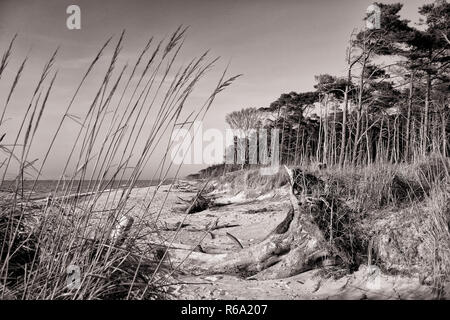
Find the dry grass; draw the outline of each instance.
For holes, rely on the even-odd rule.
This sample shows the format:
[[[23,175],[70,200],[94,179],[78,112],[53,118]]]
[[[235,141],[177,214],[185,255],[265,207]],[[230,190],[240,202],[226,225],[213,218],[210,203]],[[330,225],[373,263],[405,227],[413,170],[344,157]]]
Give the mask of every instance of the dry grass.
[[[367,256],[371,250],[371,263],[375,263],[388,272],[405,272],[409,274],[413,273],[424,279],[436,289],[437,297],[442,296],[445,285],[450,279],[450,252],[449,248],[450,238],[449,228],[450,224],[450,190],[449,159],[437,155],[431,155],[413,164],[375,164],[369,167],[348,169],[344,171],[332,169],[322,173],[323,178],[327,180],[332,186],[332,192],[340,196],[354,209],[352,218],[355,225],[352,230],[358,232],[357,237],[364,240],[367,246]]]
[[[7,132],[12,141],[6,142],[3,135],[0,142],[0,150],[3,154],[0,167],[3,171],[0,185],[4,184],[7,175],[16,175],[11,189],[3,193],[0,203],[0,298],[15,299],[155,299],[164,297],[167,265],[154,253],[151,247],[140,242],[144,228],[148,228],[146,212],[155,197],[147,193],[142,212],[138,217],[130,217],[127,202],[148,163],[160,163],[153,179],[165,180],[172,165],[166,158],[172,144],[164,141],[177,124],[191,129],[188,121],[202,120],[217,95],[233,82],[237,77],[226,79],[224,73],[211,93],[200,108],[186,119],[182,119],[182,112],[194,89],[218,59],[209,59],[206,53],[179,68],[177,60],[185,38],[186,28],[180,27],[167,39],[153,45],[153,37],[147,42],[135,61],[132,71],[127,73],[128,65],[118,66],[125,36],[123,31],[112,48],[106,71],[100,71],[99,61],[103,61],[114,39],[109,39],[103,44],[75,89],[62,117],[55,125],[55,132],[47,149],[39,160],[29,160],[30,150],[52,97],[52,91],[57,89],[57,73],[54,68],[58,50],[53,53],[43,69],[17,132]],[[32,194],[54,152],[56,140],[61,138],[62,126],[69,121],[79,125],[73,141],[64,141],[71,147],[56,187],[48,201],[32,201]],[[73,116],[72,111],[92,72],[104,73],[101,82],[97,84],[96,93],[84,116]],[[18,68],[15,79],[7,96],[0,124],[3,129],[3,119],[9,103],[15,97],[17,85],[25,76],[23,72],[28,56]],[[0,62],[0,80],[4,70],[10,67],[10,58],[14,53],[15,36]],[[26,175],[35,177],[32,189],[24,189],[23,182]],[[161,159],[154,158],[156,148],[167,150]],[[119,230],[126,241],[118,241],[112,237]],[[134,223],[124,229],[119,229],[123,219]],[[80,270],[79,278],[72,278],[73,267]],[[125,180],[119,191],[115,190],[117,180]],[[100,208],[99,197],[106,199],[104,208]],[[73,286],[69,281],[75,279],[80,285]]]
[[[350,167],[343,169],[337,168],[330,168],[320,173],[320,176],[327,181],[333,192],[338,194],[354,204],[355,208],[359,211],[366,211],[388,207],[401,207],[410,204],[415,201],[422,201],[431,191],[436,185],[439,186],[445,180],[448,175],[449,161],[445,158],[435,155],[424,159],[417,163],[404,163],[400,164],[382,163],[374,163],[369,166],[359,167]]]
[[[435,187],[425,202],[423,209],[423,213],[430,217],[425,229],[426,236],[424,240],[428,255],[433,258],[430,259],[431,267],[431,277],[432,285],[438,297],[443,296],[446,283],[450,282],[450,182],[437,187]]]
[[[256,192],[262,193],[282,187],[288,184],[289,178],[284,170],[280,169],[274,174],[261,174],[260,169],[246,169],[242,170],[238,170],[227,173],[217,178],[218,184],[223,188],[230,188],[233,192],[248,191],[252,190]]]

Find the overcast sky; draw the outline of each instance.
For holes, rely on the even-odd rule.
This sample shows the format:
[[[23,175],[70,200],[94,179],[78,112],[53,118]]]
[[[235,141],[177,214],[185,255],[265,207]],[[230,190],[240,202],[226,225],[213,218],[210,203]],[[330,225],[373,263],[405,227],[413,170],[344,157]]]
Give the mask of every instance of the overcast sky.
[[[29,53],[30,59],[25,71],[23,80],[7,114],[9,127],[17,126],[17,115],[23,112],[31,96],[31,90],[47,58],[57,46],[61,47],[55,67],[60,70],[54,93],[51,97],[33,153],[34,157],[41,157],[57,120],[91,59],[105,39],[126,29],[126,36],[122,58],[126,61],[135,57],[150,36],[160,39],[173,31],[181,24],[190,26],[181,59],[182,63],[210,48],[212,56],[222,57],[215,70],[209,77],[213,82],[230,62],[229,74],[244,74],[236,83],[217,98],[213,108],[205,120],[205,127],[225,129],[224,117],[228,112],[246,107],[266,107],[282,93],[307,91],[313,88],[314,76],[323,73],[343,75],[345,69],[344,56],[349,37],[353,29],[363,27],[365,10],[373,1],[361,0],[285,0],[281,1],[269,0],[120,0],[91,1],[61,0],[0,0],[0,48],[2,53],[15,32],[19,35],[8,73],[0,81],[0,105],[4,104],[12,76],[23,58]],[[64,156],[70,148],[60,138],[45,172],[45,178],[54,178],[58,176]],[[67,30],[66,25],[66,7],[72,3],[81,7],[81,30]],[[402,17],[418,22],[417,8],[427,2],[414,0],[403,1]],[[194,94],[199,101],[210,93],[210,83],[203,83]],[[73,137],[73,128],[66,126],[63,132],[65,138]],[[186,174],[200,167],[187,167],[181,173]],[[84,101],[82,96],[77,102],[76,107],[81,109]],[[142,178],[148,178],[151,172],[150,168]],[[388,4],[399,1],[382,1]]]

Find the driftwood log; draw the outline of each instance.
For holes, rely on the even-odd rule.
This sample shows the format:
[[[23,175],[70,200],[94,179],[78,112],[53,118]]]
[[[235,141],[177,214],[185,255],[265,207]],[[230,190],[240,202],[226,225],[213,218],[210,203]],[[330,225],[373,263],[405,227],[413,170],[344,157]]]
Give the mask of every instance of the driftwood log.
[[[333,210],[338,211],[339,202],[331,203],[329,198],[323,198],[317,193],[317,198],[309,197],[309,191],[318,188],[323,188],[323,181],[315,177],[310,180],[308,174],[299,173],[286,167],[291,186],[290,195],[291,208],[282,222],[260,243],[232,253],[214,254],[206,254],[198,252],[191,252],[187,257],[185,251],[175,250],[170,250],[171,257],[176,260],[181,260],[189,266],[207,273],[235,274],[258,279],[273,279],[289,277],[325,264],[334,264],[337,257],[340,262],[354,263],[354,256],[349,252],[354,252],[356,240],[347,238],[353,236],[349,230],[342,228],[349,226],[348,215],[342,214],[333,222]],[[324,218],[330,225],[321,222]],[[344,226],[342,221],[347,222]]]

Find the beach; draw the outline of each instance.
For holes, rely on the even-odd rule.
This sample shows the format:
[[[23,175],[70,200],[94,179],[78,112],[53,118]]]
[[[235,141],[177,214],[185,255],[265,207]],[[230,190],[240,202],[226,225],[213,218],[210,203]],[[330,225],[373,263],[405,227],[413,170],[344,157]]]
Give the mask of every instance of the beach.
[[[419,277],[387,274],[367,265],[361,265],[356,272],[336,277],[331,269],[323,268],[306,271],[294,276],[283,279],[267,280],[252,280],[240,275],[220,274],[211,274],[195,264],[199,244],[202,254],[212,255],[243,250],[233,238],[234,236],[244,249],[260,242],[283,220],[290,206],[287,187],[283,187],[268,191],[260,192],[250,189],[237,192],[221,187],[210,192],[209,196],[215,199],[216,206],[193,214],[185,214],[185,200],[195,197],[199,189],[205,182],[179,180],[172,187],[168,185],[159,187],[137,188],[130,195],[126,211],[138,222],[143,217],[148,223],[148,234],[139,240],[147,245],[156,244],[164,245],[170,248],[165,259],[174,269],[167,283],[169,298],[180,299],[340,299],[429,299],[433,297],[432,288],[422,283]],[[143,209],[147,203],[142,199],[147,199],[154,194],[154,198],[147,210]],[[99,208],[105,205],[106,198],[100,197],[98,202]]]

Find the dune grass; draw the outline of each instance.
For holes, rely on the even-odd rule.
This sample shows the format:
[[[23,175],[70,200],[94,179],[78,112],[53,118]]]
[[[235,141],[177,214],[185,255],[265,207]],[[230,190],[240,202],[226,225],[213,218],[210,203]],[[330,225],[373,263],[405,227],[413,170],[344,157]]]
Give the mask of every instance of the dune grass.
[[[216,96],[238,77],[225,78],[225,72],[203,104],[186,119],[182,118],[183,111],[195,88],[217,61],[208,57],[206,52],[183,66],[178,61],[186,35],[186,28],[179,27],[171,36],[156,43],[151,37],[137,56],[130,73],[128,64],[120,65],[119,60],[124,45],[125,31],[116,39],[108,38],[92,60],[73,93],[62,117],[54,125],[55,132],[41,158],[29,160],[30,151],[52,100],[52,92],[58,90],[58,71],[54,69],[58,58],[58,49],[54,51],[43,68],[33,93],[17,92],[17,84],[24,80],[26,67],[30,57],[25,57],[6,96],[0,123],[1,130],[11,101],[18,95],[31,95],[17,132],[7,132],[8,144],[3,133],[0,143],[2,175],[0,185],[4,185],[7,175],[14,174],[15,178],[11,188],[2,192],[0,203],[0,299],[156,299],[165,297],[164,280],[168,266],[146,246],[139,242],[144,228],[148,226],[147,211],[155,196],[148,193],[141,202],[145,204],[139,217],[130,217],[127,204],[136,184],[149,164],[160,163],[153,179],[165,181],[172,166],[167,157],[171,144],[164,141],[176,125],[189,127],[188,120],[202,119],[211,106]],[[69,121],[78,125],[74,141],[65,141],[70,147],[55,189],[46,201],[33,201],[32,196],[38,181],[42,177],[55,150],[58,139],[62,139],[62,126]],[[77,117],[73,111],[90,77],[102,73],[102,78],[86,113]],[[0,80],[5,69],[10,68],[10,59],[14,54],[15,35],[0,61]],[[25,189],[23,182],[27,175],[34,178],[32,189]],[[167,150],[163,159],[156,159],[155,149]],[[119,242],[113,237],[118,231],[127,233],[125,238]],[[107,71],[101,71],[101,63],[107,63]],[[124,229],[123,221],[132,222]],[[123,180],[119,190],[117,180]],[[98,202],[101,197],[107,201]]]

